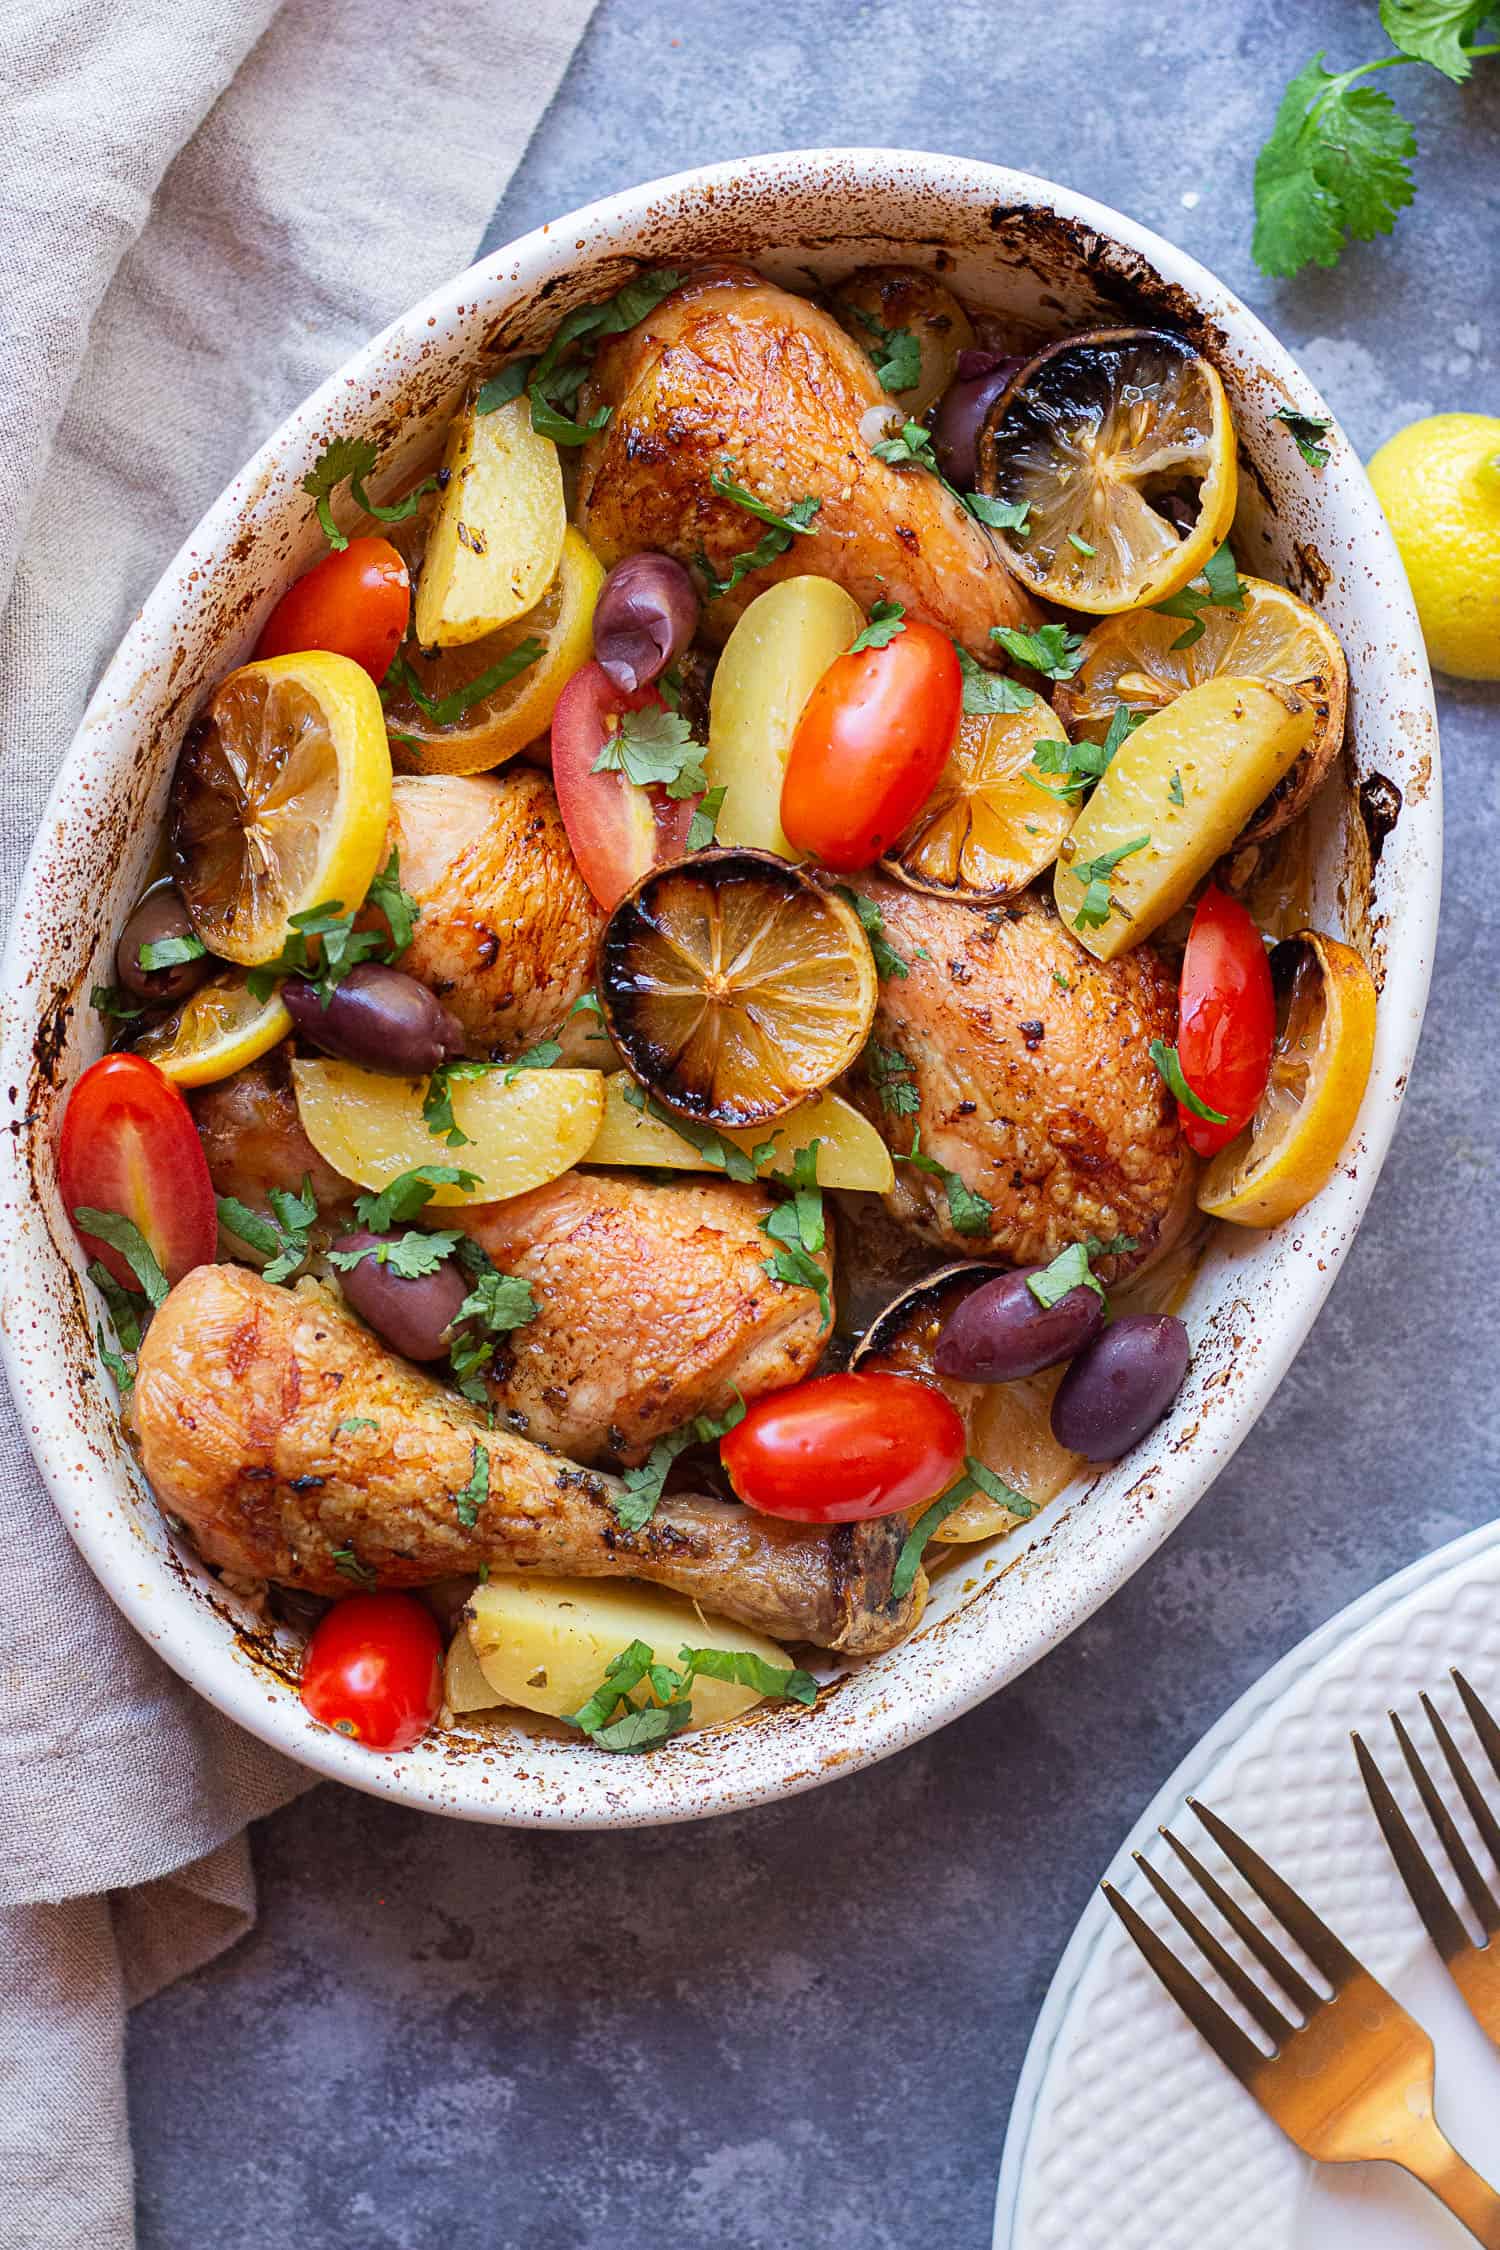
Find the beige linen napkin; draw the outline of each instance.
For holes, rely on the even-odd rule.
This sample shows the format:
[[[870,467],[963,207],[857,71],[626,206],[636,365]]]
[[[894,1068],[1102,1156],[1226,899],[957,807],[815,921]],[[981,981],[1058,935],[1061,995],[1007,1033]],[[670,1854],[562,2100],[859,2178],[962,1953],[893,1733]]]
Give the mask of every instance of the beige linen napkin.
[[[0,900],[6,919],[50,783],[104,662],[166,561],[234,470],[311,387],[396,313],[466,263],[581,34],[593,0],[542,0],[524,12],[478,0],[429,0],[410,10],[357,0],[0,0],[0,826]],[[134,1635],[88,1574],[42,1490],[8,1400],[0,1405],[0,2250],[127,2250],[134,2236],[121,2059],[125,2008],[219,1951],[247,1928],[255,1912],[244,1824],[292,1796],[306,1777],[203,1705]]]

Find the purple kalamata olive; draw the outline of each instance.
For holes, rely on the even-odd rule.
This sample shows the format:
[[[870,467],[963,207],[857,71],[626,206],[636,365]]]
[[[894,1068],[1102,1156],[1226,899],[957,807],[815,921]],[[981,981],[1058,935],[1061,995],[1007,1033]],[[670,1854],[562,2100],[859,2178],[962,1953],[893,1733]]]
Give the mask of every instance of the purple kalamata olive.
[[[1028,1288],[1029,1277],[1042,1269],[1033,1266],[1000,1275],[962,1299],[944,1324],[934,1349],[933,1366],[937,1374],[962,1381],[989,1383],[1020,1380],[1072,1357],[1091,1341],[1104,1323],[1104,1303],[1097,1290],[1081,1284],[1048,1308]]]
[[[932,418],[933,448],[943,475],[961,492],[973,491],[978,473],[977,449],[980,430],[990,410],[1024,362],[1019,356],[967,349],[958,355],[956,378],[939,399]]]
[[[699,617],[699,597],[687,569],[674,558],[659,552],[640,552],[627,558],[608,572],[593,613],[593,640],[596,659],[614,686],[628,694],[651,684],[691,642]]]
[[[1171,1315],[1129,1315],[1116,1320],[1072,1361],[1056,1393],[1051,1414],[1052,1433],[1062,1446],[1092,1461],[1113,1461],[1125,1453],[1166,1414],[1182,1385],[1191,1359],[1185,1324]]]
[[[430,1274],[406,1279],[371,1254],[347,1268],[334,1264],[344,1295],[356,1313],[399,1354],[414,1361],[427,1362],[442,1358],[448,1350],[450,1332],[469,1289],[458,1260],[448,1257]],[[338,1256],[374,1249],[399,1237],[358,1229],[339,1238],[330,1248]]]
[[[117,981],[134,996],[161,1005],[177,1005],[219,968],[219,962],[207,953],[152,971],[141,966],[140,951],[144,945],[175,939],[194,939],[196,934],[185,904],[175,887],[168,883],[151,890],[130,915],[117,943],[115,957]]]
[[[368,961],[357,965],[335,986],[326,1007],[313,983],[293,976],[282,986],[282,996],[299,1035],[322,1052],[372,1068],[410,1076],[426,1074],[464,1051],[464,1029],[429,989],[401,970]]]

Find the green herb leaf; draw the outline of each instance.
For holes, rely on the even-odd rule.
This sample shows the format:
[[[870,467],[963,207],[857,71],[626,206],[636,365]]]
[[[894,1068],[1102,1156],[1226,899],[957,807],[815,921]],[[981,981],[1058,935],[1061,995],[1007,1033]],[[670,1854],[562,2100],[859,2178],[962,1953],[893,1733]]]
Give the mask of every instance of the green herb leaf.
[[[911,466],[920,468],[937,477],[941,476],[934,450],[931,432],[922,423],[909,419],[903,423],[900,433],[876,442],[871,448],[873,455],[890,466],[900,468]]]
[[[1068,679],[1077,671],[1082,660],[1083,636],[1069,632],[1064,625],[1053,623],[1040,626],[1033,633],[1006,626],[991,627],[991,635],[1014,661],[1056,680]]]
[[[807,533],[823,502],[818,498],[806,495],[783,512],[760,500],[730,474],[730,464],[723,463],[710,474],[711,489],[769,526],[754,548],[733,555],[728,578],[719,580],[705,556],[698,562],[716,596],[732,591],[751,571],[776,559],[789,548],[795,535]]]
[[[135,1372],[130,1360],[109,1346],[102,1321],[95,1324],[98,1352],[102,1364],[115,1382],[122,1401],[129,1396],[135,1381]]]
[[[350,543],[335,523],[331,510],[331,500],[339,485],[347,480],[357,507],[377,521],[389,523],[407,520],[416,512],[422,498],[436,487],[436,477],[427,479],[398,501],[383,506],[370,500],[364,482],[373,471],[379,455],[370,439],[338,438],[321,454],[302,483],[302,489],[315,499],[317,517],[331,548],[342,552]]]
[[[397,656],[386,679],[400,686],[436,728],[452,727],[474,708],[539,661],[545,652],[543,641],[530,634],[496,662],[444,696],[435,698],[428,694],[404,655]]]
[[[806,1670],[773,1667],[755,1653],[747,1651],[684,1647],[679,1653],[679,1663],[689,1675],[707,1677],[743,1685],[768,1698],[792,1699],[810,1707],[817,1701],[818,1681]]]
[[[868,939],[878,978],[905,978],[909,973],[909,966],[890,944],[886,936],[883,916],[877,902],[845,885],[838,885],[837,891],[853,908]]]
[[[992,528],[1013,530],[1023,537],[1029,532],[1030,503],[1002,501],[974,491],[962,496],[964,508],[980,522]]]
[[[1180,769],[1174,769],[1169,781],[1168,793],[1170,802],[1179,807],[1184,805],[1185,801],[1181,780]]]
[[[122,1256],[136,1277],[153,1311],[159,1308],[169,1294],[169,1285],[150,1246],[134,1222],[120,1214],[86,1206],[73,1209],[73,1222],[84,1231],[110,1246]]]
[[[531,426],[536,433],[566,447],[580,447],[606,426],[611,418],[613,408],[602,404],[586,423],[581,423],[559,411],[534,384],[529,391]]]
[[[444,1139],[451,1149],[472,1144],[472,1140],[457,1123],[452,1103],[451,1088],[456,1083],[472,1082],[484,1077],[499,1066],[487,1060],[456,1056],[440,1064],[430,1073],[422,1104],[422,1117],[430,1133]]]
[[[250,969],[245,980],[252,997],[263,1002],[282,978],[296,974],[312,984],[326,1008],[338,983],[357,965],[369,959],[392,960],[409,945],[413,926],[421,911],[415,899],[400,887],[398,853],[394,848],[385,867],[372,881],[367,897],[386,915],[388,930],[354,928],[358,907],[345,914],[341,901],[332,900],[289,916],[291,933],[277,959]]]
[[[1150,845],[1150,834],[1143,834],[1090,860],[1074,864],[1070,871],[1086,886],[1073,925],[1080,930],[1101,928],[1108,920],[1114,904],[1108,886],[1108,878],[1125,858]]]
[[[905,630],[905,616],[904,605],[898,601],[880,600],[873,605],[869,620],[851,645],[849,653],[884,647]]]
[[[534,358],[524,357],[512,361],[481,385],[475,401],[476,415],[487,415],[516,398],[526,389],[535,363]]]
[[[309,1174],[305,1174],[300,1193],[276,1187],[267,1192],[272,1215],[261,1213],[234,1197],[216,1197],[220,1225],[270,1261],[263,1270],[263,1278],[275,1284],[284,1281],[302,1265],[308,1255],[309,1233],[319,1214]]]
[[[1324,70],[1321,50],[1288,84],[1270,135],[1258,154],[1254,179],[1256,222],[1251,252],[1266,273],[1290,276],[1310,262],[1332,267],[1350,235],[1365,241],[1390,230],[1414,191],[1410,162],[1417,144],[1410,125],[1384,92],[1356,82],[1371,65],[1336,75]]]
[[[461,1237],[456,1251],[474,1284],[455,1317],[449,1349],[450,1367],[460,1390],[474,1403],[486,1403],[485,1376],[495,1357],[499,1338],[532,1322],[539,1309],[530,1283],[521,1277],[504,1275],[471,1238]]]
[[[1003,674],[985,669],[964,647],[954,643],[963,677],[963,713],[974,716],[1019,713],[1035,708],[1040,712],[1047,708],[1031,691]]]
[[[1089,1287],[1103,1300],[1106,1292],[1091,1271],[1088,1250],[1083,1242],[1069,1245],[1043,1269],[1028,1277],[1028,1290],[1044,1308],[1050,1309],[1076,1288]]]
[[[751,1651],[683,1649],[678,1653],[680,1670],[656,1661],[651,1647],[637,1639],[608,1662],[603,1683],[567,1721],[589,1736],[597,1747],[619,1753],[633,1753],[654,1748],[691,1722],[691,1688],[698,1675],[734,1681],[764,1695],[813,1704],[819,1691],[813,1675],[801,1670],[787,1671],[768,1665]],[[637,1705],[629,1699],[643,1683],[657,1700]]]
[[[1205,628],[1203,612],[1210,607],[1242,612],[1248,589],[1240,578],[1228,545],[1224,543],[1213,554],[1202,573],[1176,594],[1151,606],[1157,613],[1190,620],[1187,629],[1171,646],[1174,652],[1193,646],[1202,636]]]
[[[1036,1505],[973,1457],[965,1457],[965,1473],[926,1508],[913,1525],[900,1552],[891,1579],[892,1600],[904,1600],[914,1585],[927,1544],[946,1519],[978,1491],[1025,1522],[1037,1513]]]
[[[416,922],[420,919],[422,910],[416,898],[402,887],[400,877],[399,850],[393,846],[387,864],[372,878],[365,902],[384,914],[390,931],[392,960],[398,957],[410,947]]]
[[[618,1523],[629,1532],[639,1531],[651,1520],[660,1502],[668,1472],[679,1455],[693,1445],[713,1443],[722,1438],[745,1417],[745,1402],[736,1390],[732,1404],[719,1419],[701,1413],[680,1428],[655,1441],[645,1462],[624,1472],[623,1491],[614,1496],[613,1504]]]
[[[617,728],[607,736],[591,770],[597,772],[620,771],[636,786],[663,785],[669,798],[677,800],[703,793],[708,785],[702,761],[705,746],[695,740],[686,719],[659,704],[649,704],[637,711],[622,711]]]
[[[872,1040],[863,1052],[866,1075],[878,1094],[881,1106],[886,1113],[897,1117],[915,1115],[920,1111],[920,1096],[915,1085],[913,1065],[900,1052]]]
[[[887,392],[897,393],[916,388],[921,379],[921,352],[919,338],[908,328],[889,329],[864,308],[851,304],[846,308],[872,338],[871,346],[866,347],[880,383]]]
[[[1176,1046],[1157,1039],[1151,1042],[1149,1049],[1150,1058],[1174,1098],[1192,1114],[1209,1123],[1217,1125],[1228,1123],[1227,1114],[1218,1112],[1206,1103],[1190,1086],[1183,1071]]]
[[[770,1259],[763,1262],[763,1269],[769,1278],[783,1286],[804,1288],[816,1293],[820,1306],[820,1334],[832,1326],[831,1283],[822,1265],[797,1242],[778,1246]]]
[[[1070,531],[1067,535],[1070,543],[1080,555],[1091,558],[1097,555],[1097,549],[1075,532]]]
[[[473,1444],[471,1476],[466,1485],[453,1495],[458,1521],[466,1528],[472,1528],[475,1524],[480,1510],[488,1498],[490,1486],[490,1457],[487,1449],[477,1438]]]
[[[563,1050],[560,1042],[551,1039],[538,1042],[524,1051],[505,1067],[504,1082],[508,1087],[522,1072],[550,1068],[558,1062]]]
[[[452,1165],[440,1164],[423,1164],[399,1175],[376,1195],[364,1194],[355,1199],[355,1212],[360,1225],[376,1233],[387,1233],[414,1220],[430,1201],[437,1186],[454,1185],[466,1192],[482,1184],[479,1176]]]
[[[1456,83],[1471,76],[1474,57],[1461,42],[1477,30],[1494,9],[1496,0],[1381,0],[1380,20],[1389,38],[1408,58],[1426,62]]]
[[[462,1236],[455,1230],[418,1230],[407,1232],[389,1241],[369,1244],[352,1251],[329,1250],[329,1262],[337,1271],[348,1271],[367,1260],[385,1268],[400,1278],[412,1280],[424,1278],[436,1272],[457,1247]]]
[[[141,969],[149,973],[184,964],[204,957],[208,951],[202,939],[192,933],[180,936],[170,936],[145,942],[137,950],[137,961]]]
[[[378,1420],[366,1417],[354,1416],[342,1420],[337,1426],[338,1432],[364,1430],[378,1430],[380,1426]]]
[[[1321,468],[1330,459],[1330,449],[1320,441],[1332,427],[1330,418],[1310,416],[1286,405],[1275,408],[1273,418],[1281,420],[1291,435],[1300,453],[1311,466]]]
[[[368,1588],[377,1583],[379,1572],[359,1560],[354,1548],[351,1544],[332,1550],[330,1557],[337,1571],[358,1585]]]
[[[100,1014],[123,1022],[135,1019],[147,1012],[147,1003],[137,999],[122,987],[112,985],[95,985],[90,989],[89,1006]]]
[[[727,785],[718,785],[705,792],[694,810],[688,831],[687,848],[690,852],[703,850],[716,842],[716,825],[727,794]]]
[[[103,1295],[118,1340],[123,1350],[132,1353],[138,1350],[149,1307],[146,1297],[124,1287],[101,1261],[96,1259],[90,1262],[86,1273]]]
[[[921,1150],[920,1128],[914,1127],[912,1148],[904,1154],[893,1152],[895,1161],[909,1163],[919,1170],[939,1179],[943,1184],[951,1224],[957,1232],[967,1235],[987,1234],[993,1215],[993,1207],[983,1195],[969,1188],[961,1177]]]

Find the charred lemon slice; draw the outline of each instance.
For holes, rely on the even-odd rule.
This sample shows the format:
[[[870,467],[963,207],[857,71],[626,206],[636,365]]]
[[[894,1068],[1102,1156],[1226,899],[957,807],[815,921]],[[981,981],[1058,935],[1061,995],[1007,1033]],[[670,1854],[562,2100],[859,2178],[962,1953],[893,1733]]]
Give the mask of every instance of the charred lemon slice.
[[[385,716],[395,763],[402,769],[426,773],[468,774],[497,767],[547,731],[562,688],[592,654],[592,616],[605,571],[581,535],[569,527],[558,572],[536,608],[481,640],[451,649],[406,647],[399,655],[384,687]]]
[[[1278,1036],[1266,1092],[1244,1133],[1213,1159],[1199,1187],[1198,1204],[1207,1214],[1239,1225],[1271,1227],[1303,1207],[1327,1182],[1353,1130],[1371,1069],[1376,1025],[1376,988],[1363,959],[1348,945],[1309,930],[1277,946],[1271,960],[1278,994]]]
[[[1317,711],[1317,730],[1289,773],[1252,817],[1240,841],[1253,842],[1274,834],[1296,817],[1335,760],[1342,740],[1347,697],[1347,664],[1338,637],[1322,618],[1285,588],[1256,578],[1243,578],[1244,603],[1242,611],[1210,606],[1200,611],[1201,636],[1184,648],[1181,621],[1148,610],[1110,618],[1087,635],[1077,673],[1057,687],[1055,705],[1073,733],[1101,742],[1118,707],[1145,718],[1187,690],[1223,674],[1252,677],[1297,691]]]
[[[752,1125],[780,1115],[820,1091],[854,1062],[868,1035],[877,998],[877,978],[868,942],[851,907],[769,853],[726,850],[705,853],[648,873],[613,911],[601,940],[599,989],[606,1025],[632,1075],[667,1107],[686,1117],[719,1126]]]
[[[1042,742],[1067,744],[1052,709],[1035,696],[1022,711],[962,718],[957,742],[930,798],[882,864],[911,888],[941,896],[990,901],[1017,894],[1053,863],[1077,809],[1055,773],[1051,778],[1035,760]]]
[[[170,847],[173,875],[199,935],[212,953],[247,967],[273,959],[283,950],[293,914],[336,901],[345,911],[359,907],[384,855],[391,800],[391,765],[378,693],[364,668],[335,653],[305,652],[242,666],[221,683],[184,742],[173,781],[170,812]]]
[[[995,499],[1028,509],[1024,528],[999,531],[1010,567],[1023,582],[1048,599],[1087,613],[1110,614],[1167,598],[1197,576],[1226,537],[1234,514],[1237,485],[1234,432],[1223,384],[1213,367],[1182,338],[1162,330],[1114,330],[1069,339],[1042,352],[1023,369],[986,421],[978,442],[979,489]]]
[[[232,970],[201,986],[167,1017],[149,1027],[135,1043],[136,1050],[180,1086],[195,1086],[223,1079],[259,1058],[292,1032],[291,1016],[276,993],[259,1002],[250,996],[244,976]]]

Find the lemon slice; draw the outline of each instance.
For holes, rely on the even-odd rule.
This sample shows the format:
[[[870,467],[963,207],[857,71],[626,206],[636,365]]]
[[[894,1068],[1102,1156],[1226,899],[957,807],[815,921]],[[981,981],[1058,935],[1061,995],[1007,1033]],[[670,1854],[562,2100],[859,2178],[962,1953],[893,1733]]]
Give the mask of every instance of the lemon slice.
[[[632,1074],[670,1110],[713,1127],[751,1125],[779,1116],[818,1092],[854,1062],[868,1035],[879,989],[869,945],[851,906],[772,854],[740,850],[705,852],[649,873],[616,907],[604,931],[599,954],[599,991],[606,1026]]]
[[[558,572],[537,606],[523,617],[480,640],[455,649],[421,650],[411,644],[401,652],[385,690],[385,714],[395,762],[404,769],[425,773],[470,774],[500,765],[547,731],[562,688],[592,655],[592,618],[605,570],[578,531],[567,529]],[[541,655],[513,676],[505,677],[510,661],[527,641],[541,642]],[[491,692],[468,701],[475,684],[491,673],[500,676]]]
[[[1025,529],[998,532],[1015,575],[1045,598],[1087,613],[1110,614],[1169,597],[1198,575],[1230,530],[1237,493],[1235,437],[1224,386],[1212,365],[1181,338],[1167,331],[1122,329],[1072,338],[1044,350],[1022,370],[980,433],[978,485],[990,497],[1029,508]]]
[[[796,1152],[817,1142],[817,1183],[823,1187],[888,1193],[895,1182],[891,1155],[877,1129],[844,1098],[827,1092],[785,1114],[772,1127],[725,1130],[720,1137],[748,1155],[769,1139],[773,1152],[756,1167],[761,1176],[790,1169]],[[585,1161],[602,1165],[638,1165],[697,1171],[723,1169],[706,1162],[696,1142],[627,1097],[641,1092],[623,1070],[606,1077],[603,1120]]]
[[[276,958],[290,934],[291,915],[336,901],[344,911],[359,907],[384,855],[391,800],[391,764],[378,692],[363,668],[337,653],[307,652],[244,665],[221,683],[185,740],[172,785],[169,841],[174,878],[200,937],[213,954],[247,967]]]
[[[1273,956],[1281,1020],[1267,1091],[1244,1133],[1213,1159],[1199,1186],[1198,1206],[1211,1216],[1244,1226],[1270,1227],[1293,1214],[1318,1193],[1332,1173],[1354,1127],[1371,1068],[1376,1024],[1376,987],[1361,956],[1344,943],[1308,930],[1279,946]]]
[[[1244,610],[1208,607],[1200,612],[1203,632],[1189,647],[1179,647],[1183,621],[1146,610],[1106,619],[1086,637],[1077,673],[1056,689],[1056,706],[1072,732],[1101,743],[1119,705],[1142,717],[1164,708],[1180,694],[1220,674],[1247,676],[1294,689],[1315,707],[1316,732],[1288,775],[1253,816],[1240,841],[1255,842],[1285,827],[1302,808],[1339,753],[1347,703],[1347,664],[1338,636],[1318,614],[1281,585],[1243,577]]]
[[[1076,801],[1060,792],[1063,776],[1045,774],[1034,762],[1038,742],[1066,740],[1051,707],[1035,696],[1023,711],[962,718],[957,743],[929,799],[882,865],[913,889],[945,897],[991,901],[1018,894],[1054,861],[1075,817]]]
[[[452,1166],[476,1177],[472,1187],[441,1183],[431,1199],[434,1205],[468,1204],[513,1198],[560,1175],[582,1159],[595,1139],[603,1113],[603,1080],[597,1070],[523,1070],[508,1083],[504,1066],[449,1088],[454,1119],[467,1141],[455,1147],[430,1130],[421,1112],[427,1083],[332,1060],[302,1058],[292,1063],[293,1085],[302,1125],[315,1149],[337,1171],[366,1189],[381,1189],[404,1172],[431,1164]]]
[[[147,1028],[135,1042],[135,1049],[179,1086],[191,1087],[219,1080],[254,1062],[292,1032],[291,1016],[276,993],[259,1002],[252,997],[242,974],[230,971],[197,988],[172,1014]]]

